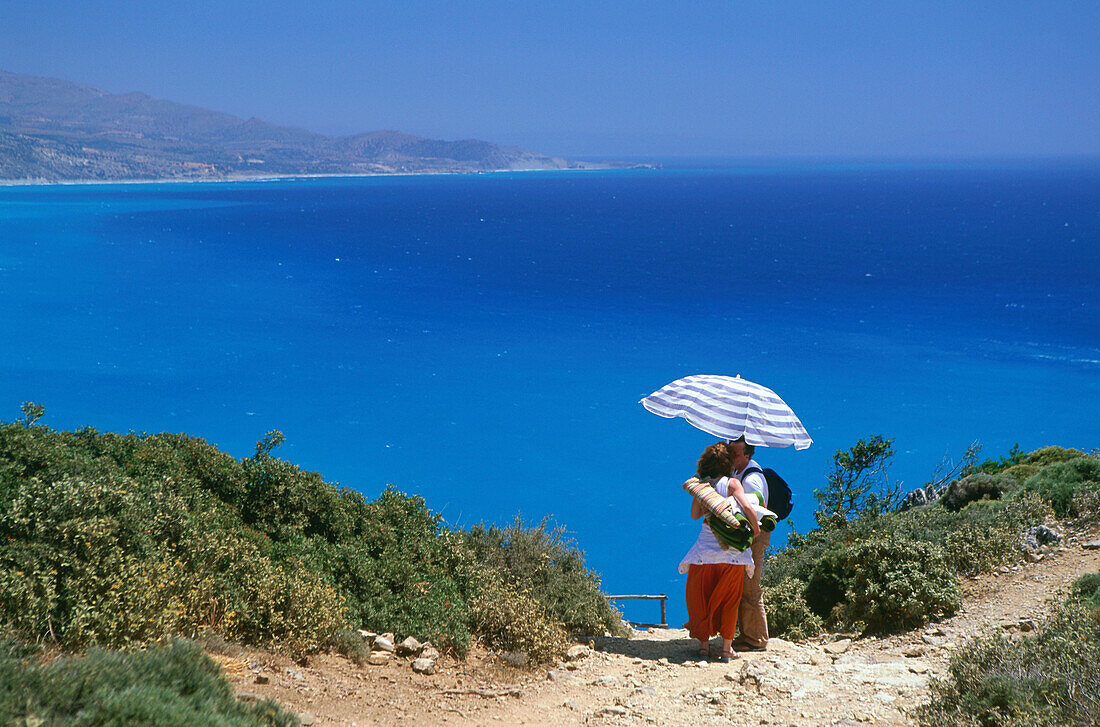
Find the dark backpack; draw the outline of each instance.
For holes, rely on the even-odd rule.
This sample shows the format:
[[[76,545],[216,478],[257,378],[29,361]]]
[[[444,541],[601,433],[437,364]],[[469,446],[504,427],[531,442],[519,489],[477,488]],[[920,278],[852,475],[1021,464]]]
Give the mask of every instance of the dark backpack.
[[[788,484],[772,468],[762,469],[755,467],[749,467],[742,474],[742,479],[750,473],[758,472],[764,475],[768,486],[768,499],[767,508],[775,512],[778,520],[783,520],[789,515],[792,509],[792,492]]]

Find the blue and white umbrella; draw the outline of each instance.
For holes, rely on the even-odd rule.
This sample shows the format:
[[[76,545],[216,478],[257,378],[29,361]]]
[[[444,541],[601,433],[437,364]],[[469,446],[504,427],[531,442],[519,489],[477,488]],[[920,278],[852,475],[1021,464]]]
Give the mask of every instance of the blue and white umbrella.
[[[666,418],[681,417],[700,430],[724,439],[737,439],[743,435],[747,443],[755,446],[808,448],[812,441],[799,419],[785,402],[770,389],[741,378],[718,375],[692,375],[672,382],[639,401],[648,411]]]

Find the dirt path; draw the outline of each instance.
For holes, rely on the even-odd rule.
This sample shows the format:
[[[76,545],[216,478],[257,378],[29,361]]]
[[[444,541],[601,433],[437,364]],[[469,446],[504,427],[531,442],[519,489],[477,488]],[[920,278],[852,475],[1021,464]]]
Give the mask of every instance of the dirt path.
[[[627,639],[601,638],[579,659],[532,672],[513,668],[477,651],[464,662],[442,658],[436,675],[415,674],[401,657],[381,666],[358,666],[338,656],[318,656],[307,668],[258,652],[223,660],[237,692],[273,698],[304,717],[304,723],[361,727],[408,722],[419,725],[531,725],[542,727],[601,724],[690,726],[739,724],[762,725],[910,725],[907,712],[926,699],[928,679],[945,673],[952,651],[970,637],[994,629],[1031,630],[1049,612],[1049,597],[1060,595],[1081,574],[1100,571],[1100,550],[1083,550],[1086,535],[1076,536],[1041,560],[964,583],[964,606],[957,615],[926,630],[894,637],[836,641],[836,637],[799,644],[773,639],[767,652],[746,654],[728,664],[695,662],[696,643],[682,630],[650,630]]]

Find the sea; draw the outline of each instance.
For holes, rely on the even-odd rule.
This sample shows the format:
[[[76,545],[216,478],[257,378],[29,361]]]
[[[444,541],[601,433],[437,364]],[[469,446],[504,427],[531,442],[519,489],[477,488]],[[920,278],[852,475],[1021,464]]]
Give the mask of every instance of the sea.
[[[815,441],[808,450],[760,449],[756,459],[782,473],[794,490],[794,512],[778,529],[776,543],[813,527],[814,490],[822,488],[834,454],[875,433],[895,439],[888,483],[909,491],[939,477],[977,440],[985,458],[1052,445],[1094,450],[1100,444],[1100,159],[922,163],[682,161],[648,169],[302,179],[240,182],[0,187],[0,421],[15,421],[25,400],[41,403],[52,428],[189,433],[242,458],[272,429],[287,437],[275,454],[373,499],[388,485],[422,498],[451,527],[520,522],[562,528],[610,594],[668,594],[667,622],[678,627],[686,617],[678,563],[700,530],[681,485],[712,438],[683,421],[652,416],[638,400],[676,378],[697,373],[738,375],[771,388],[793,408]],[[634,621],[659,621],[657,601],[616,601]]]

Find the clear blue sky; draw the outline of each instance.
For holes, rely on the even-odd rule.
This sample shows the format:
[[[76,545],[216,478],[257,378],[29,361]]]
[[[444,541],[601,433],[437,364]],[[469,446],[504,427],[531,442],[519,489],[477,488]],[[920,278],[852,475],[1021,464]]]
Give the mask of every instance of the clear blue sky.
[[[1100,154],[1100,0],[884,2],[762,0],[758,2],[549,0],[471,1],[236,0],[159,2],[151,0],[3,0],[0,4],[0,69],[61,78],[120,92],[132,91],[335,135],[390,128],[443,139],[479,138],[562,155],[872,156],[1067,155]]]

